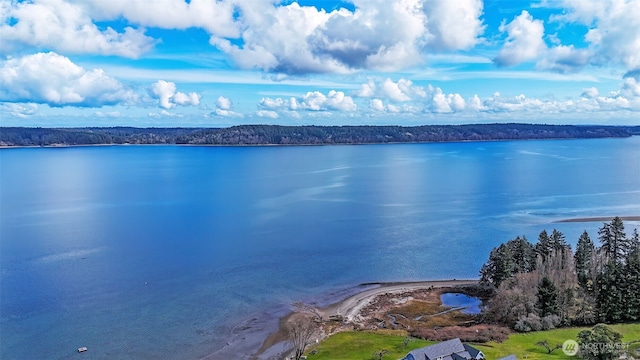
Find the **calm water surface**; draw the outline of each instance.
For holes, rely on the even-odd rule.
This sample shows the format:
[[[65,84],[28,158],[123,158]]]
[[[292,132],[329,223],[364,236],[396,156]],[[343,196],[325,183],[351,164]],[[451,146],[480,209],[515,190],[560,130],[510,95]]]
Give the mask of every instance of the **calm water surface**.
[[[479,298],[470,296],[460,293],[444,293],[440,295],[440,299],[443,305],[449,307],[454,308],[465,307],[461,311],[462,313],[471,314],[478,314],[481,312],[481,308],[482,302]]]
[[[76,357],[75,349],[87,345],[92,358],[139,358],[198,359],[226,345],[234,328],[242,321],[272,316],[295,300],[307,301],[366,282],[460,278],[475,278],[491,247],[521,234],[533,241],[542,229],[558,228],[573,245],[585,228],[595,240],[600,223],[552,223],[565,218],[613,215],[640,215],[640,137],[617,139],[387,145],[292,147],[214,147],[130,146],[0,150],[0,354],[3,359],[51,359]],[[627,222],[628,232],[639,223]]]

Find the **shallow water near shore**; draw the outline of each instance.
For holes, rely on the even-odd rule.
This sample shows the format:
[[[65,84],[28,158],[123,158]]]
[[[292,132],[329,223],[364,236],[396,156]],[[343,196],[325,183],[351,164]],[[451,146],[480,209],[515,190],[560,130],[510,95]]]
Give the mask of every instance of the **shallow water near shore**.
[[[585,228],[595,240],[602,222],[555,223],[562,219],[640,214],[640,137],[617,139],[303,147],[237,147],[128,146],[48,149],[0,149],[0,351],[3,359],[63,359],[77,356],[76,349],[86,345],[93,359],[125,358],[216,359],[215,352],[232,347],[251,352],[295,301],[326,303],[336,301],[366,282],[475,278],[491,247],[522,234],[534,241],[541,230],[560,229],[572,245]],[[625,222],[628,234],[639,223]]]

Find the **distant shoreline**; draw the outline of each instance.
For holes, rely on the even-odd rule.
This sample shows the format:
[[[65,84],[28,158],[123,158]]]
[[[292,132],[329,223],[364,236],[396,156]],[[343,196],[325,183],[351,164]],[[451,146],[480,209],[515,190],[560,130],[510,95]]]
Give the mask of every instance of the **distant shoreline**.
[[[593,222],[608,222],[612,220],[615,216],[605,217],[607,216],[602,216],[598,217],[589,217],[573,218],[554,221],[554,223],[572,223]],[[621,220],[626,221],[640,221],[640,216],[637,216],[618,216]]]
[[[423,141],[405,142],[369,142],[347,143],[311,143],[289,144],[275,144],[271,143],[259,144],[194,144],[172,143],[112,143],[90,144],[62,144],[40,145],[0,145],[0,150],[5,149],[59,149],[89,147],[133,147],[137,146],[146,147],[158,147],[162,146],[185,147],[236,147],[240,148],[245,147],[304,147],[327,146],[350,146],[373,145],[408,145],[456,143],[488,143],[499,142],[522,141],[538,141],[571,140],[588,140],[611,139],[624,139],[629,137],[595,137],[591,138],[583,137],[579,138],[575,137],[568,137],[564,138],[558,137],[556,138],[535,138],[472,140]],[[555,222],[577,222],[573,219],[568,219]],[[640,135],[631,135],[635,137]]]
[[[640,126],[608,125],[560,125],[513,123],[399,126],[395,125],[356,125],[334,126],[301,125],[297,126],[265,125],[238,125],[226,128],[145,128],[123,127],[54,128],[0,127],[0,146],[4,147],[25,146],[52,147],[86,145],[114,145],[137,144],[172,145],[274,146],[356,144],[431,143],[448,142],[566,139],[625,138],[640,134]]]

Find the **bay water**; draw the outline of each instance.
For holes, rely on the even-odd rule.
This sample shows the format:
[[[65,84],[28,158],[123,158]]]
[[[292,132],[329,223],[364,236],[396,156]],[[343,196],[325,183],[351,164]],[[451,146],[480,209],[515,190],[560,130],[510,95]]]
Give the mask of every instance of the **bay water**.
[[[640,215],[640,136],[622,139],[559,140],[339,146],[253,147],[119,146],[1,149],[0,157],[0,359],[76,359],[76,348],[87,345],[91,359],[179,359],[222,358],[255,350],[254,327],[271,330],[293,301],[327,302],[356,289],[357,284],[368,282],[476,278],[491,248],[520,234],[534,241],[541,230],[561,230],[573,246],[584,229],[596,240],[601,222],[556,223],[569,218]],[[629,235],[638,222],[624,222]]]

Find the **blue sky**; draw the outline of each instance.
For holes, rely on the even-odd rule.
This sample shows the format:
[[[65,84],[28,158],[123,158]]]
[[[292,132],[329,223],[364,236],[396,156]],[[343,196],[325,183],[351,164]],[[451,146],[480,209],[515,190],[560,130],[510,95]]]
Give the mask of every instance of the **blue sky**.
[[[355,0],[351,1],[187,0],[0,0],[0,125],[5,126],[227,126],[258,123],[290,125],[395,124],[406,125],[505,122],[524,122],[565,124],[640,124],[640,0],[543,0],[539,1],[475,0]]]

